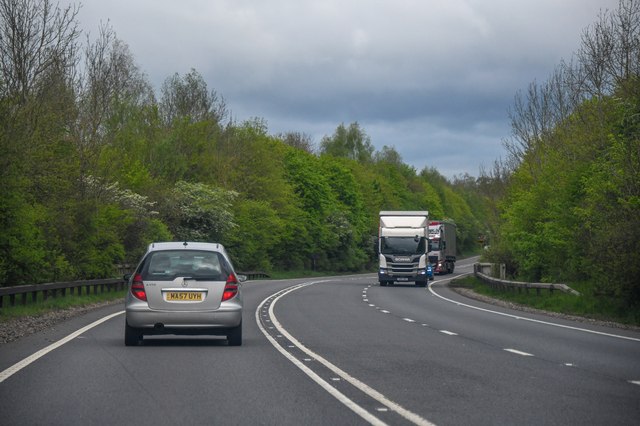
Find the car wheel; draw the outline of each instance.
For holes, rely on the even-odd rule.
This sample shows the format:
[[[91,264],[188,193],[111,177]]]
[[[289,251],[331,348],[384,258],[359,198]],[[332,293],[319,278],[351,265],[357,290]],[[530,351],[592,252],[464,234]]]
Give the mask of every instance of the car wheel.
[[[130,326],[125,321],[125,346],[135,346],[139,344],[143,338],[141,330]]]
[[[241,346],[242,344],[242,323],[239,323],[241,324],[234,328],[227,334],[227,338],[229,346]]]

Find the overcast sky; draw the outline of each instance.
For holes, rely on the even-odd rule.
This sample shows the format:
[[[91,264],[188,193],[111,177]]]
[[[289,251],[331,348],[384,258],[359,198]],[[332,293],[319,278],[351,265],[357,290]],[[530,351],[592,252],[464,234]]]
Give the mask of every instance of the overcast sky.
[[[107,22],[129,47],[140,69],[147,75],[157,92],[166,78],[196,69],[211,88],[223,97],[237,122],[256,117],[266,120],[270,134],[293,131],[309,134],[318,145],[324,135],[332,135],[339,124],[360,123],[378,151],[385,145],[395,147],[405,162],[417,168],[434,167],[446,177],[467,173],[477,177],[481,166],[491,167],[495,160],[506,155],[501,142],[510,136],[508,112],[516,93],[535,80],[543,83],[562,59],[569,60],[578,48],[582,31],[597,20],[600,11],[617,9],[617,0],[116,0],[85,0],[78,16],[82,29],[96,36],[100,24]],[[61,4],[78,2],[62,0]]]

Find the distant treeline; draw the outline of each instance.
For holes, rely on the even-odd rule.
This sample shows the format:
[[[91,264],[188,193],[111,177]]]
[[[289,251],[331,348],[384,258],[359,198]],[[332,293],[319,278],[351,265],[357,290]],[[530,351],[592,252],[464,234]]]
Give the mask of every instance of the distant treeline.
[[[239,270],[276,270],[309,269],[333,271],[370,271],[376,259],[373,249],[379,210],[429,210],[434,218],[453,218],[458,224],[459,248],[467,251],[477,249],[477,235],[484,233],[485,204],[474,189],[475,179],[465,176],[450,182],[431,167],[419,172],[404,163],[393,146],[375,151],[368,135],[358,123],[338,124],[334,133],[316,144],[302,132],[270,135],[266,123],[258,118],[240,123],[234,121],[224,99],[209,87],[197,70],[167,78],[157,95],[127,48],[107,25],[101,28],[97,39],[81,43],[76,6],[60,8],[47,0],[24,2],[0,0],[0,218],[0,285],[8,285],[112,276],[116,264],[137,262],[149,242],[163,240],[217,241],[227,245]]]

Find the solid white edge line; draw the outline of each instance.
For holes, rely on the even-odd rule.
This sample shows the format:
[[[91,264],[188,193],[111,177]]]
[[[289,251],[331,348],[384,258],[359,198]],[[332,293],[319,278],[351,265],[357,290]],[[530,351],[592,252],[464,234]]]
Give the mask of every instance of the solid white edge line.
[[[0,383],[45,355],[72,340],[92,328],[108,320],[124,313],[126,311],[120,311],[102,318],[72,333],[60,340],[38,351],[1,372],[0,373]]]
[[[289,293],[305,286],[321,282],[327,282],[332,280],[327,280],[323,281],[311,282],[289,288],[273,300],[269,307],[269,312],[272,322],[281,333],[301,350],[333,372],[373,399],[379,402],[390,409],[414,424],[422,426],[433,426],[434,424],[423,418],[419,415],[408,410],[387,398],[382,394],[329,362],[318,354],[310,350],[284,329],[275,316],[273,309],[278,300]]]
[[[546,325],[572,330],[584,332],[598,335],[640,342],[640,338],[636,338],[597,331],[571,326],[523,317],[522,315],[515,315],[506,313],[483,308],[455,301],[447,298],[435,292],[432,288],[432,283],[428,285],[428,290],[435,296],[441,299],[454,304],[465,307],[477,310],[502,316],[531,322]],[[450,278],[449,280],[463,276],[473,274],[470,272]]]
[[[265,329],[262,325],[259,316],[260,307],[272,296],[269,296],[261,302],[256,312],[256,322],[259,328],[272,345],[291,362],[336,399],[372,425],[377,425],[382,426],[387,424],[382,421],[354,402],[345,395],[329,384],[308,367],[302,363],[282,347]],[[277,299],[272,302],[270,306],[273,306]],[[336,377],[331,379],[336,382]],[[293,286],[296,288],[299,286]]]

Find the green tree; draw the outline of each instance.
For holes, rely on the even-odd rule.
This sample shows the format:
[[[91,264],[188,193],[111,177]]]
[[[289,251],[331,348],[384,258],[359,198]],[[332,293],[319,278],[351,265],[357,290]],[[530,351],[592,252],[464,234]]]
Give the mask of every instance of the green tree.
[[[326,136],[322,139],[320,149],[321,153],[331,155],[335,157],[343,157],[355,160],[361,163],[371,163],[374,148],[369,137],[357,122],[355,122],[346,127],[342,124],[339,125],[334,133],[331,137]]]

